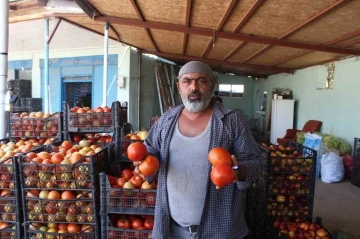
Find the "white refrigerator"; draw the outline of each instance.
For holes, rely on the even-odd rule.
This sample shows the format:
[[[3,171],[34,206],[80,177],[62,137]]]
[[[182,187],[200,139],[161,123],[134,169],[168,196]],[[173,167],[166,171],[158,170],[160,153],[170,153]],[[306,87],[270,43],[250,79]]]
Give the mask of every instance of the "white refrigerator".
[[[287,128],[288,129],[293,129],[294,121],[294,108],[295,100],[289,99],[272,99],[271,118],[271,119],[270,142],[273,144],[277,144],[277,138],[282,138],[285,136]]]

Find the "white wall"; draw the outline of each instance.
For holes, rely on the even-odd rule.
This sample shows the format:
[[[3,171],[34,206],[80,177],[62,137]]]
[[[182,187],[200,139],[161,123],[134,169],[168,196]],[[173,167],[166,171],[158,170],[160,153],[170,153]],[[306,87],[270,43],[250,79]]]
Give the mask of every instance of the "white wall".
[[[294,74],[279,74],[270,76],[266,81],[262,80],[255,81],[254,92],[261,91],[259,92],[268,91],[269,93],[275,88],[288,88],[292,90],[296,105],[295,115],[296,121],[295,125],[297,129],[301,129],[306,122],[311,119],[319,120],[323,122],[321,132],[333,134],[344,139],[353,145],[354,137],[360,137],[360,112],[359,108],[360,88],[360,61],[356,57],[339,61],[335,63],[334,83],[334,89],[325,89],[317,90],[317,81],[326,77],[323,70],[324,66],[317,66],[299,70]]]

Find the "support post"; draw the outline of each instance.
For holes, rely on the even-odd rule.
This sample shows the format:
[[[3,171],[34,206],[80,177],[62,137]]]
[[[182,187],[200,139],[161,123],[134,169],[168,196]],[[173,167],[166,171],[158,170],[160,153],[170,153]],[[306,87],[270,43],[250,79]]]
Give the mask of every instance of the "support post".
[[[9,1],[0,1],[0,27],[1,31],[0,36],[0,122],[3,122],[3,124],[0,128],[0,138],[2,139],[6,137],[6,124],[5,99],[5,95],[7,90],[6,87],[7,76],[8,64],[8,51],[9,19]]]
[[[43,111],[47,113],[49,112],[49,45],[48,41],[49,37],[49,18],[46,18],[45,20],[44,39],[44,74],[43,72],[44,78],[43,92],[44,98],[44,107]]]
[[[141,72],[142,62],[142,52],[141,54],[139,50],[138,53],[138,78],[138,99],[137,104],[138,102],[137,109],[137,124],[139,132],[140,130],[140,120],[141,108],[140,110],[141,104],[141,82],[142,76]]]
[[[105,22],[104,37],[104,56],[103,79],[103,95],[102,106],[106,106],[107,102],[107,89],[108,71],[108,46],[109,28],[109,23],[107,22]]]

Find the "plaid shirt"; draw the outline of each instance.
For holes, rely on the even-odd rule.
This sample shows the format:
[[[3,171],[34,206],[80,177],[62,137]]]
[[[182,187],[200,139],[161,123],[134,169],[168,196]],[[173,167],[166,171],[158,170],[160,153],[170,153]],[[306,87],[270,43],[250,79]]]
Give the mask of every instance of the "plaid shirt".
[[[198,228],[198,238],[227,239],[237,239],[245,237],[248,233],[248,231],[244,217],[243,204],[244,192],[251,184],[258,175],[261,159],[259,147],[252,136],[250,129],[244,118],[233,111],[227,109],[220,104],[214,104],[213,118],[211,128],[211,136],[210,140],[209,151],[215,147],[222,147],[227,149],[230,153],[235,155],[241,165],[246,167],[247,175],[244,181],[229,185],[219,190],[216,189],[214,184],[210,180],[211,165],[208,161],[208,172],[209,176],[206,185],[207,188],[205,202],[200,224]],[[156,123],[150,131],[145,143],[149,153],[156,156],[160,161],[160,167],[158,173],[157,199],[155,209],[155,221],[152,236],[156,239],[165,239],[169,238],[170,215],[166,181],[167,169],[170,143],[179,115],[185,106],[181,105],[171,110],[168,110]],[[149,182],[153,179],[149,177]]]

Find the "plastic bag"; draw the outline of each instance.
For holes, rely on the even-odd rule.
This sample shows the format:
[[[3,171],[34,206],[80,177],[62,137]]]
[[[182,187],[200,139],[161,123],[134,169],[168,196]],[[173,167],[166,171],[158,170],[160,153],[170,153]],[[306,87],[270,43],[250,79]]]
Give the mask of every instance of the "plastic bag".
[[[340,182],[344,177],[344,171],[345,173],[344,166],[342,160],[340,156],[333,152],[329,152],[331,153],[324,154],[322,157],[321,162],[321,178],[323,182],[327,183]]]
[[[322,137],[316,134],[306,133],[305,136],[305,141],[303,145],[304,146],[308,147],[317,151],[316,168],[316,178],[320,178],[320,168],[321,168],[320,164],[322,152]]]

